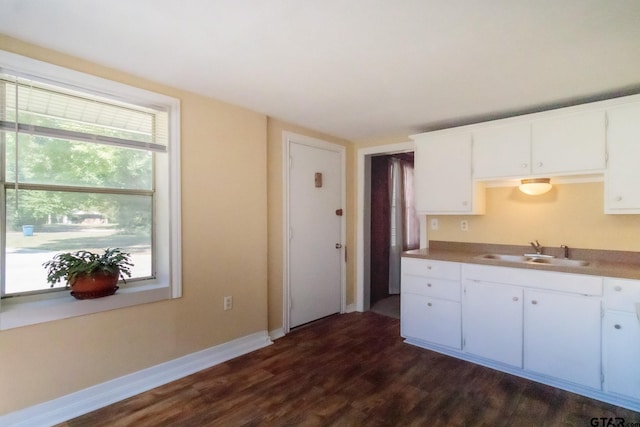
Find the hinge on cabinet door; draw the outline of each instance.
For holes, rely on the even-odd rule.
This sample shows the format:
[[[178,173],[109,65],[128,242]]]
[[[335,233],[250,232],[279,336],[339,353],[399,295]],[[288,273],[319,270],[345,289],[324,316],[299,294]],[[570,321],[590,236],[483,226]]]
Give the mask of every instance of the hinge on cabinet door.
[[[464,337],[463,340],[462,344],[463,350],[466,346],[466,340]]]
[[[608,132],[608,127],[609,123],[608,116],[605,112],[605,160],[605,166],[608,166],[609,155],[608,148],[608,136],[607,138]]]
[[[605,378],[604,374],[605,373],[601,372],[601,384],[604,384]]]

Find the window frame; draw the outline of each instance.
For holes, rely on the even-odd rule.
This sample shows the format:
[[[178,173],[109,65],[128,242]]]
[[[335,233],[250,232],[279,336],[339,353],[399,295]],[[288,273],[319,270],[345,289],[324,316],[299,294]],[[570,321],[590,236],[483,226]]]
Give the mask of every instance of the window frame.
[[[0,330],[7,329],[158,301],[182,297],[181,244],[180,140],[180,100],[175,98],[81,72],[0,50],[0,69],[20,75],[25,75],[52,84],[146,107],[161,108],[167,111],[169,128],[166,161],[161,161],[154,155],[154,179],[155,183],[154,220],[152,240],[156,263],[156,277],[144,280],[131,287],[122,287],[115,295],[94,300],[76,300],[67,292],[49,292],[9,297],[0,300]],[[0,239],[5,239],[4,217]],[[5,252],[1,251],[0,261],[4,262]],[[2,194],[4,203],[4,190],[0,189]]]

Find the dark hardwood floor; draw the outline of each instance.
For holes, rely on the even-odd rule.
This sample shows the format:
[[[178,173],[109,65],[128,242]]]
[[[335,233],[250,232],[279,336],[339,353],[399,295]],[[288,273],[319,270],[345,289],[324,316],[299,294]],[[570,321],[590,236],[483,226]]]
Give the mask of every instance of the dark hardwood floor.
[[[640,423],[640,413],[624,409],[405,344],[399,335],[399,320],[368,312],[333,316],[296,330],[268,347],[66,422],[62,426],[261,426],[533,426],[590,426],[593,417],[623,417],[626,423]]]

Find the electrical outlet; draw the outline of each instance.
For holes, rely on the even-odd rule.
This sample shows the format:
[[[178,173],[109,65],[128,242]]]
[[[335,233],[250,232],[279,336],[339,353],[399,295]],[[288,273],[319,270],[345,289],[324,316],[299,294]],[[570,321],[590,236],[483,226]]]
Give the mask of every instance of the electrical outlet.
[[[468,221],[466,220],[461,220],[460,225],[460,230],[463,231],[468,231]]]
[[[430,226],[432,230],[438,230],[439,226],[439,223],[437,218],[432,218],[430,222]]]
[[[223,300],[224,309],[225,311],[230,310],[233,308],[233,301],[232,296],[225,296]]]

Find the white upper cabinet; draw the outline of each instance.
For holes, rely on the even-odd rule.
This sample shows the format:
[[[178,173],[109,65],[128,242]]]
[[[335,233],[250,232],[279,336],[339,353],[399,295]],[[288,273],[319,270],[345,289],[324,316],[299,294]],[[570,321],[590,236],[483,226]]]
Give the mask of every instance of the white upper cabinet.
[[[482,128],[473,132],[473,170],[475,179],[485,179],[526,176],[531,173],[531,123],[517,123],[519,124],[496,127]]]
[[[478,185],[473,182],[471,174],[471,134],[466,132],[442,134],[427,134],[416,136],[415,165],[415,198],[416,210],[421,214],[477,214],[484,213],[483,192],[478,190]]]
[[[640,158],[640,103],[631,104],[611,109],[607,111],[608,124],[607,129],[607,144],[608,162],[605,181],[605,213],[634,214],[640,213],[640,170],[637,163]]]
[[[605,137],[606,120],[604,111],[589,111],[575,114],[536,120],[532,122],[532,174],[536,175],[588,173],[602,171],[605,167]]]

